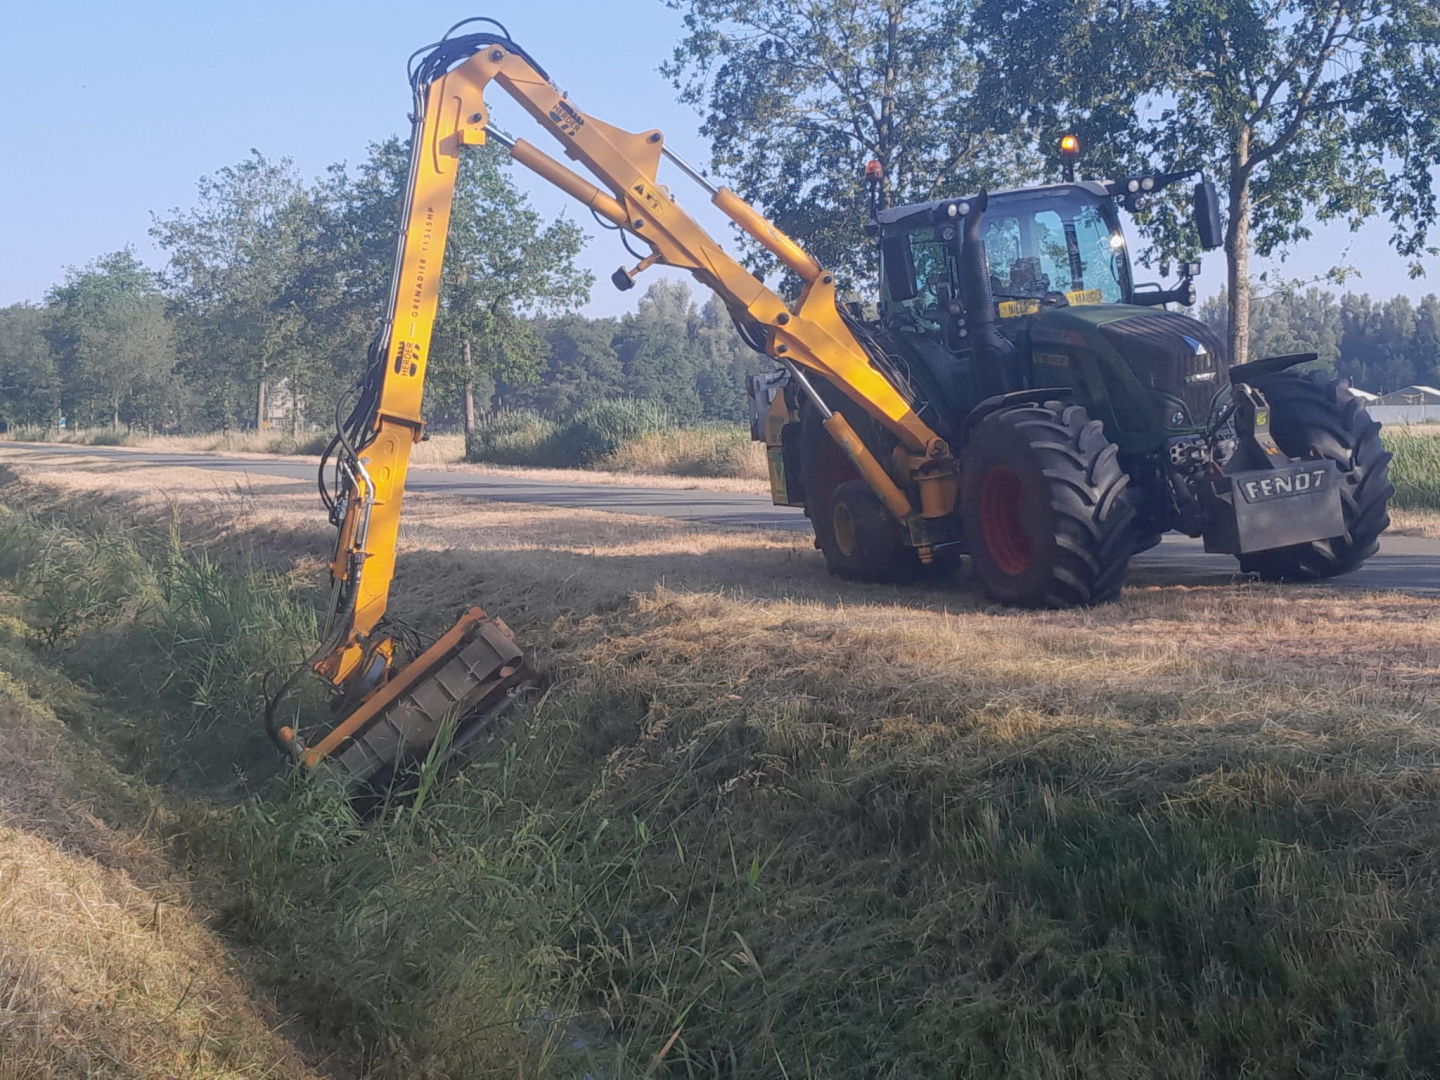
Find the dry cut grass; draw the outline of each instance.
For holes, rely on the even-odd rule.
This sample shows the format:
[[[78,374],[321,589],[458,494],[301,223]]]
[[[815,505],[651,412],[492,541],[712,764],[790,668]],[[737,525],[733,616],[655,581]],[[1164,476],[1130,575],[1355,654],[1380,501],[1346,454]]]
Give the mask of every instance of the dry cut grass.
[[[601,468],[564,469],[465,463],[463,435],[443,433],[413,447],[411,461],[415,467],[479,475],[500,475],[553,482],[608,486],[623,486],[686,490],[702,490],[764,494],[769,492],[762,452],[759,464],[759,478],[750,478],[756,467],[752,464],[743,465],[742,476],[673,475]],[[248,440],[203,436],[165,436],[139,442],[126,442],[119,449],[145,449],[177,453],[207,453],[248,456],[265,453],[290,453],[271,449],[269,445],[248,447]],[[19,464],[29,461],[52,466],[75,461],[73,456],[45,458],[43,454],[36,459],[34,448],[7,453],[4,439],[0,437],[0,460]],[[206,490],[214,486],[212,479],[204,484]],[[92,462],[98,463],[106,460],[97,456]]]
[[[279,1033],[275,1012],[255,998],[189,902],[188,889],[163,860],[152,838],[113,829],[88,808],[106,767],[92,761],[87,772],[72,768],[73,744],[57,720],[30,705],[0,699],[0,1075],[14,1079],[192,1077],[201,1080],[317,1077]]]
[[[398,809],[363,831],[288,794],[188,821],[176,849],[222,903],[226,930],[316,1026],[351,1033],[378,1076],[518,1076],[977,1077],[1431,1076],[1440,1045],[1432,972],[1440,961],[1440,712],[1440,623],[1429,600],[1142,575],[1117,604],[1096,610],[1025,614],[987,606],[962,578],[911,590],[833,582],[802,534],[720,530],[659,519],[413,496],[393,606],[404,620],[433,633],[463,604],[480,600],[515,627],[551,680],[547,693],[473,760],[430,788],[421,811]],[[196,492],[183,471],[89,472],[67,463],[65,474],[28,473],[66,488],[26,496],[73,529],[104,519],[167,525],[174,491],[189,535],[225,567],[266,566],[314,582],[330,540],[305,485],[266,480],[230,502]],[[129,709],[175,710],[134,724],[134,740],[197,722],[180,697],[70,652],[65,663]],[[168,662],[126,624],[101,635],[142,671]],[[243,667],[222,702],[254,695]],[[219,587],[215,613],[243,607]]]

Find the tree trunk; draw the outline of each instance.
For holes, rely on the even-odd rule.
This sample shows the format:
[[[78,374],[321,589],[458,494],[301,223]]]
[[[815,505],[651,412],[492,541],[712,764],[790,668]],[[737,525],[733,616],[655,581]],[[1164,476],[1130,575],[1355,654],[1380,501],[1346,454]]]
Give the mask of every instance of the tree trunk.
[[[112,399],[112,431],[119,432],[120,420],[119,414],[120,402],[119,396],[115,395]]]
[[[298,440],[300,428],[300,413],[298,396],[294,388],[295,384],[293,378],[290,383],[290,432],[292,439]]]
[[[257,432],[262,430],[265,422],[267,405],[267,384],[265,379],[261,378],[258,383],[256,399],[256,413],[255,424]]]
[[[882,93],[879,129],[877,133],[877,147],[882,168],[880,206],[884,208],[890,206],[892,190],[892,172],[898,165],[894,148],[894,117],[898,71],[898,34],[902,13],[900,5],[893,2],[886,5],[887,31],[886,65]]]
[[[467,446],[470,436],[474,430],[476,422],[473,382],[473,371],[471,365],[471,344],[468,335],[462,342],[464,368],[465,372],[464,393],[464,410],[463,423]]]
[[[1231,160],[1229,183],[1229,218],[1226,229],[1225,248],[1227,263],[1227,303],[1229,360],[1232,366],[1247,363],[1250,331],[1250,289],[1248,273],[1249,189],[1249,156],[1251,133],[1248,128],[1242,128],[1237,137]]]

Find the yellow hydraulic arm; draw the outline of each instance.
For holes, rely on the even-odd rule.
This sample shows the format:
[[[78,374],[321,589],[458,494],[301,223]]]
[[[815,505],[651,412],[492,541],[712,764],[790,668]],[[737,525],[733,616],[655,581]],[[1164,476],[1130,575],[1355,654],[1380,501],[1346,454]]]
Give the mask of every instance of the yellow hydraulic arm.
[[[687,270],[722,297],[738,320],[787,368],[826,418],[825,427],[911,536],[923,560],[932,556],[926,520],[948,515],[955,504],[955,469],[947,444],[919,418],[901,391],[877,368],[837,310],[834,277],[732,191],[713,186],[665,147],[661,131],[627,132],[581,112],[530,57],[504,33],[455,34],[456,26],[411,68],[415,107],[408,186],[388,309],[348,419],[341,420],[326,461],[333,458],[336,482],[332,494],[322,465],[321,490],[340,533],[331,569],[334,598],[330,626],[308,666],[337,689],[345,719],[311,748],[275,720],[277,696],[266,714],[271,738],[308,765],[338,759],[348,776],[371,780],[430,744],[447,714],[485,715],[506,702],[526,676],[522,653],[505,625],[472,608],[446,636],[396,671],[396,638],[384,625],[410,449],[423,435],[421,404],[455,182],[463,148],[495,138],[520,162],[651,248],[627,279],[656,263]],[[800,277],[804,291],[791,306],[722,249],[656,179],[662,155],[708,191],[715,205]],[[511,139],[491,126],[484,95],[492,81],[513,97],[602,183],[599,187],[524,140]],[[888,465],[878,460],[841,413],[830,409],[805,378],[805,370],[820,374],[894,434],[897,445]]]
[[[483,142],[488,135],[505,144],[512,157],[650,247],[650,254],[625,275],[632,277],[655,263],[686,270],[722,297],[738,320],[764,335],[767,353],[789,368],[827,418],[825,425],[897,519],[907,526],[923,561],[932,556],[924,519],[944,517],[954,508],[955,469],[948,446],[917,414],[901,392],[878,368],[837,311],[834,279],[809,254],[726,187],[716,187],[665,147],[661,131],[630,133],[582,113],[523,50],[507,37],[480,33],[445,40],[428,59],[435,62],[430,101],[446,120],[433,137],[462,144]],[[708,191],[715,206],[792,270],[804,284],[793,307],[731,257],[677,202],[656,176],[662,155]],[[604,186],[599,187],[524,140],[511,139],[491,126],[483,92],[491,82],[498,84],[559,141],[566,155],[584,165]],[[819,373],[894,434],[899,442],[894,464],[901,483],[873,456],[839,411],[832,414],[798,369]],[[905,488],[919,496],[917,507]]]

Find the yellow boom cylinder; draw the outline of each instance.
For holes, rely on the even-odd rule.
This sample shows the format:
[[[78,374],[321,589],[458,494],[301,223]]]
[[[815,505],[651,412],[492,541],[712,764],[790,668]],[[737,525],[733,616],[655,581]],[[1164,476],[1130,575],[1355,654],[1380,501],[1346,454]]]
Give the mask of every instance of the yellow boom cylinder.
[[[523,139],[516,141],[510,151],[511,157],[615,224],[623,226],[628,224],[628,216],[620,203],[616,199]]]
[[[731,190],[722,187],[713,195],[712,202],[748,234],[773,254],[808,284],[824,273],[818,262],[792,239],[779,230]]]
[[[910,501],[904,493],[894,482],[863,442],[859,435],[840,412],[835,412],[822,423],[824,428],[851,459],[864,478],[880,497],[892,515],[901,522],[907,521],[913,511]]]

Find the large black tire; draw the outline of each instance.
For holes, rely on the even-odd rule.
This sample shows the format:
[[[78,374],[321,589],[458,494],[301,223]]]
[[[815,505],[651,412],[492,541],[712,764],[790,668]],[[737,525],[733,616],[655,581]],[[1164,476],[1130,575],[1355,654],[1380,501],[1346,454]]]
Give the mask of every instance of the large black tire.
[[[1003,410],[984,418],[962,451],[959,508],[975,571],[987,594],[1003,605],[1058,608],[1106,603],[1119,594],[1136,540],[1133,528],[1135,510],[1126,495],[1129,478],[1118,462],[1118,448],[1107,439],[1100,421],[1090,420],[1084,408],[1053,401]]]
[[[815,546],[823,553],[829,573],[849,581],[894,583],[913,580],[922,570],[916,551],[905,543],[903,528],[889,513],[861,477],[855,465],[825,429],[818,409],[807,408],[801,420],[801,467],[806,516],[810,518],[815,535]],[[839,409],[863,438],[875,422],[847,401],[830,401],[831,407]]]
[[[1387,477],[1390,455],[1379,440],[1380,423],[1370,418],[1362,399],[1351,393],[1345,381],[1327,379],[1323,374],[1287,371],[1246,380],[1264,395],[1271,408],[1271,433],[1283,453],[1295,458],[1327,458],[1338,463],[1345,535],[1238,557],[1242,569],[1273,581],[1311,581],[1341,575],[1357,568],[1378,549],[1378,537],[1389,526],[1388,500],[1395,490]]]

